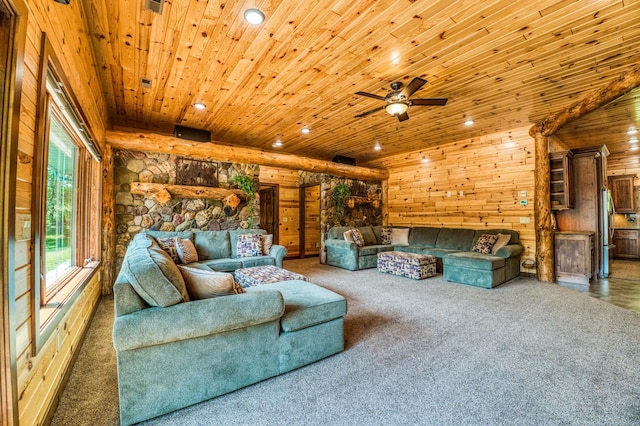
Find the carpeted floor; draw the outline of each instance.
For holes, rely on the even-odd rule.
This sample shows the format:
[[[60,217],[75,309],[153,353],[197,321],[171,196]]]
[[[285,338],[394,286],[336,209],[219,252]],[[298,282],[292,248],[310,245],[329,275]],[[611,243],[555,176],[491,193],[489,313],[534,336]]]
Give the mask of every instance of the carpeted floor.
[[[345,321],[346,351],[295,371],[144,423],[150,425],[542,425],[638,425],[640,421],[640,315],[559,286],[521,277],[491,290],[445,282],[441,276],[418,281],[378,273],[375,269],[355,272],[319,265],[317,258],[284,262],[286,268],[307,275],[311,281],[346,296],[349,308]],[[99,307],[53,420],[52,425],[118,425],[118,411],[115,357],[110,338],[113,300],[105,296]]]

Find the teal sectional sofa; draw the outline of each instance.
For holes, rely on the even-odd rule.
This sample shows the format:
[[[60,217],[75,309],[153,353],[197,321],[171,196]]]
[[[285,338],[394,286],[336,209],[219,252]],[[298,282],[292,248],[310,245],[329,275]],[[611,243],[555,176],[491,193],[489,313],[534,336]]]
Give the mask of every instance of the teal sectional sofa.
[[[303,366],[344,350],[344,317],[347,307],[344,297],[306,281],[299,280],[279,282],[248,288],[245,293],[191,301],[177,282],[180,272],[171,259],[148,234],[137,234],[129,245],[123,261],[123,265],[114,285],[115,318],[113,328],[113,341],[116,352],[120,414],[121,425],[134,424],[232,391]],[[207,244],[203,238],[204,233],[193,236],[199,245],[198,252],[203,255],[205,249],[212,253],[218,249],[213,242],[227,244],[218,233]],[[209,261],[203,258],[201,262],[190,264],[195,267],[210,272]],[[234,259],[229,257],[226,262],[213,262],[229,270]]]
[[[385,251],[399,251],[425,254],[437,257],[436,271],[443,273],[444,279],[448,281],[490,288],[494,287],[520,275],[520,257],[524,250],[517,232],[509,229],[484,229],[480,230],[431,227],[410,227],[407,243],[401,245],[381,244],[381,226],[358,227],[364,237],[365,245],[361,247],[344,239],[344,232],[353,228],[345,227],[334,227],[329,230],[325,244],[327,252],[327,264],[354,271],[377,267],[377,253]],[[484,254],[473,252],[472,249],[482,234],[510,234],[510,239],[507,245],[501,248],[494,254]]]

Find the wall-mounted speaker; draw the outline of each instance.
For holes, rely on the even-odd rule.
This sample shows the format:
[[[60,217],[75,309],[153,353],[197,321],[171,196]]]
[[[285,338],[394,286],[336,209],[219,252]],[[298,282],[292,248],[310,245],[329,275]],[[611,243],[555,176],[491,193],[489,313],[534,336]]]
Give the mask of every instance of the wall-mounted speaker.
[[[56,2],[67,5],[71,3],[69,2],[72,0],[53,0]]]
[[[208,131],[176,125],[174,128],[174,136],[178,138],[202,142],[211,142],[211,135],[210,131]]]
[[[348,157],[339,155],[335,155],[337,156],[334,156],[332,161],[336,163],[348,164],[349,165],[355,166],[356,162],[355,158]]]

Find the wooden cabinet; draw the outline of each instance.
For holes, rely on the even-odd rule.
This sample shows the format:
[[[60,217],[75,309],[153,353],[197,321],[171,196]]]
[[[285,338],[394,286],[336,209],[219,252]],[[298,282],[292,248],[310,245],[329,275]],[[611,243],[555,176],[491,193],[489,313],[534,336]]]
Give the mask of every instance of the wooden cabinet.
[[[635,175],[623,175],[621,176],[613,176],[609,177],[609,186],[611,190],[612,198],[614,203],[615,209],[617,213],[635,213],[634,187],[633,184]]]
[[[589,284],[590,279],[595,275],[595,260],[594,233],[576,232],[557,232],[555,235],[555,269],[557,281],[581,284]]]
[[[550,182],[551,204],[552,210],[561,210],[573,208],[573,182],[572,163],[573,153],[569,151],[549,153],[550,161]]]
[[[636,230],[614,230],[613,244],[616,246],[613,250],[613,256],[617,258],[634,259],[640,259],[639,240],[640,231]]]

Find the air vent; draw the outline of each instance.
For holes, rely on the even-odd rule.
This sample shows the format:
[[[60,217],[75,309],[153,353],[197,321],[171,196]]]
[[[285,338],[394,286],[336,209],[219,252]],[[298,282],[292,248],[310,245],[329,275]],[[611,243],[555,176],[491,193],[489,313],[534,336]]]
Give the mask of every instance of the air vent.
[[[162,14],[162,12],[164,0],[145,0],[145,1],[144,5],[145,9],[149,10],[158,14]]]
[[[142,77],[140,81],[141,86],[144,88],[151,88],[152,86],[152,80],[144,77]]]

